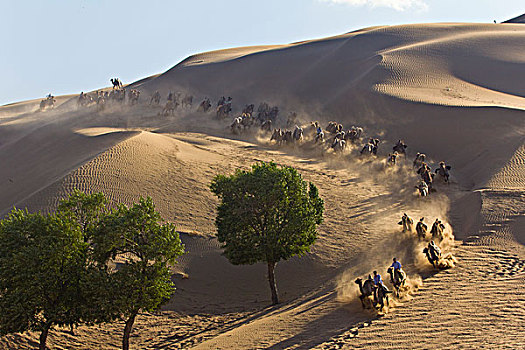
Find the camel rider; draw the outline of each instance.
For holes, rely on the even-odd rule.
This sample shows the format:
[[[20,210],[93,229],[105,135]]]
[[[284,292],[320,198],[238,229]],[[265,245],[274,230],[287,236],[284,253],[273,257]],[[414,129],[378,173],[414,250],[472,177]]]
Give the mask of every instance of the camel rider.
[[[430,232],[431,232],[433,240],[434,239],[444,240],[443,239],[443,232],[445,228],[445,227],[442,223],[437,217],[435,222],[434,222]]]
[[[393,259],[393,262],[391,266],[394,270],[394,271],[396,270],[400,270],[402,269],[402,265],[401,264],[397,259],[395,256]]]
[[[428,195],[429,193],[429,188],[427,184],[424,180],[421,180],[416,188],[418,188],[422,197],[424,197]]]
[[[403,226],[403,232],[411,231],[413,226],[413,221],[405,212],[402,217],[400,222],[398,224]]]
[[[441,161],[439,164],[439,168],[435,170],[435,173],[441,175],[439,176],[443,177],[444,181],[448,183],[448,180],[450,176],[449,169],[451,168],[450,166],[446,166],[445,162]]]
[[[424,217],[421,217],[419,221],[416,226],[416,231],[419,239],[425,239],[426,233],[428,228],[426,224],[424,222]]]
[[[428,244],[428,248],[431,252],[433,250],[438,258],[439,257],[441,256],[441,251],[439,247],[437,246],[433,240],[430,240],[432,241]]]
[[[395,165],[396,161],[396,159],[398,155],[397,151],[392,152],[394,153],[389,154],[387,161],[388,165]]]
[[[423,161],[421,164],[421,165],[417,171],[417,175],[418,173],[422,178],[423,176],[423,175],[426,171],[430,171],[431,169],[427,164],[427,163]]]
[[[385,288],[381,275],[376,272],[378,271],[373,271],[374,277],[373,276],[373,281],[375,286],[374,291],[374,297],[376,301],[377,299],[377,290],[380,288]]]
[[[322,129],[321,126],[318,126],[317,130],[316,131],[317,136],[318,135],[322,133]]]

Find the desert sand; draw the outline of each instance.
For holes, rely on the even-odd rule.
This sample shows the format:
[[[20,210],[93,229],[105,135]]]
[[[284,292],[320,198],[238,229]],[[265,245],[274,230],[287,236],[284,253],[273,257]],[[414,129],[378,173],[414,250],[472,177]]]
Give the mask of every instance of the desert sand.
[[[38,111],[39,99],[0,107],[0,215],[6,215],[13,206],[45,211],[53,210],[60,199],[75,189],[106,194],[111,203],[136,201],[142,194],[151,196],[165,220],[176,223],[187,251],[173,271],[177,290],[170,302],[155,314],[140,314],[131,337],[133,349],[185,348],[212,349],[461,349],[516,349],[525,347],[525,89],[525,24],[444,23],[373,27],[333,37],[283,45],[236,48],[193,55],[162,74],[133,83],[127,87],[142,91],[138,106],[111,106],[99,112],[96,106],[77,108],[77,96],[58,97],[55,109]],[[325,202],[325,221],[319,228],[319,238],[308,255],[279,263],[275,272],[282,303],[271,308],[264,265],[233,266],[223,257],[214,233],[216,199],[209,190],[209,183],[217,173],[230,173],[260,160],[296,167],[307,180],[316,183]],[[196,106],[207,95],[214,104],[222,96],[233,96],[234,115],[238,115],[246,103],[278,105],[282,124],[289,112],[296,111],[301,125],[317,120],[324,126],[331,120],[364,127],[366,137],[379,137],[382,141],[377,159],[363,159],[358,155],[359,143],[338,156],[307,141],[299,146],[278,146],[259,130],[233,135],[228,128],[232,120],[217,121],[213,113],[197,113]],[[393,256],[400,258],[410,279],[406,291],[381,313],[362,309],[354,280],[377,270],[385,276]],[[435,271],[422,254],[423,245],[412,234],[402,233],[398,222],[404,213],[431,224],[438,217],[446,223],[447,238],[441,247],[455,258],[454,268]],[[122,322],[92,327],[81,326],[74,336],[59,328],[50,333],[47,345],[54,349],[117,349],[120,344]],[[418,182],[411,163],[417,151],[426,153],[434,170],[441,159],[452,166],[451,184],[437,184],[436,192],[425,198],[418,197],[413,186]],[[194,95],[194,108],[177,109],[173,116],[158,116],[161,107],[147,105],[153,92],[160,91],[163,105],[170,90]],[[35,346],[38,334],[28,333],[0,337],[0,349],[28,349]],[[408,143],[407,155],[393,168],[385,167],[385,159],[398,138]]]

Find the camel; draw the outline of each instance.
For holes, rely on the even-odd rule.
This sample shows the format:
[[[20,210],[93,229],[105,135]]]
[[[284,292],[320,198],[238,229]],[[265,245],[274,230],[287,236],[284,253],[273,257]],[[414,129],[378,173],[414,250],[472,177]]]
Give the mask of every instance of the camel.
[[[414,187],[418,189],[421,196],[424,197],[428,196],[429,192],[429,187],[425,181],[423,180],[421,180],[417,186]]]
[[[296,125],[295,124],[295,128],[293,132],[293,141],[296,142],[301,142],[303,139],[303,129],[300,127]]]
[[[366,155],[377,155],[378,148],[380,141],[379,139],[370,138],[367,144],[365,144],[360,152],[361,155],[365,154]]]
[[[419,221],[416,226],[416,230],[418,237],[420,240],[424,240],[426,237],[426,233],[428,228],[426,224],[424,222],[424,217],[421,217]]]
[[[231,104],[222,104],[217,108],[216,115],[218,119],[224,119],[229,116],[229,114],[231,111]]]
[[[439,175],[439,176],[444,182],[448,184],[449,182],[449,178],[450,176],[449,171],[451,168],[451,166],[445,165],[445,162],[441,161],[439,164],[439,168],[435,170],[435,173]]]
[[[372,302],[370,297],[374,298],[374,291],[376,287],[373,281],[370,276],[363,282],[361,278],[356,278],[355,283],[359,285],[359,289],[361,294],[359,297],[361,301],[363,309],[367,308],[365,303],[365,299],[369,301],[369,305],[375,307],[379,302],[380,306],[380,310],[383,310],[385,303],[385,299],[387,305],[389,304],[388,295],[392,291],[389,291],[383,286],[377,290],[377,300],[372,300]]]
[[[289,143],[293,142],[293,134],[291,130],[284,130],[283,139],[283,140],[285,143]]]
[[[333,134],[337,133],[339,130],[339,125],[338,123],[334,121],[330,121],[325,129],[327,131]]]
[[[391,281],[396,291],[396,296],[399,297],[400,293],[400,288],[405,284],[406,278],[406,274],[403,270],[399,269],[395,269],[395,271],[392,267],[388,267],[387,271],[390,275]]]
[[[238,117],[234,119],[233,122],[230,126],[231,132],[234,134],[240,134],[241,131],[243,127],[242,124],[242,117]]]
[[[331,147],[333,148],[335,153],[343,152],[346,148],[346,143],[344,140],[344,139],[335,138],[333,143]]]
[[[88,95],[81,92],[77,101],[77,105],[80,107],[81,107],[85,106],[91,102],[90,99],[91,99]]]
[[[210,100],[206,97],[200,104],[197,111],[207,113],[211,107],[211,104]]]
[[[373,153],[373,145],[369,143],[365,144],[360,152],[361,155],[372,155]]]
[[[172,100],[168,100],[166,103],[166,104],[161,113],[158,114],[161,115],[166,116],[170,115],[173,115],[175,110],[176,106],[175,102]]]
[[[112,90],[110,94],[109,95],[109,99],[113,100],[117,102],[123,103],[125,100],[126,94],[126,90],[124,89],[120,89],[116,90]]]
[[[241,124],[243,127],[243,129],[247,129],[251,127],[255,122],[255,118],[252,117],[251,114],[246,114],[244,113],[240,116],[241,120]]]
[[[117,89],[121,89],[123,86],[122,81],[121,83],[120,79],[116,78],[114,78],[110,79],[110,80],[113,86],[113,90]]]
[[[283,142],[284,138],[284,134],[282,130],[280,128],[278,129],[274,129],[273,133],[271,137],[270,141],[275,140],[278,145],[279,145]]]
[[[423,162],[421,166],[417,171],[417,172],[421,177],[423,181],[427,184],[429,192],[432,188],[432,186],[434,175],[436,174],[432,174],[430,167],[424,162]]]
[[[193,96],[191,95],[185,95],[183,99],[182,97],[181,103],[181,107],[184,108],[191,108],[193,100]]]
[[[432,239],[435,239],[440,241],[444,238],[443,234],[445,227],[440,220],[436,218],[436,221],[434,222],[430,232],[432,235]]]
[[[421,153],[418,152],[413,162],[413,168],[418,169],[420,169],[425,160],[426,156],[425,154]]]
[[[251,105],[246,105],[243,109],[242,114],[245,115],[250,116],[250,118],[253,114],[254,108],[254,104],[249,104]]]
[[[413,221],[405,212],[402,217],[400,222],[398,224],[403,226],[403,228],[402,232],[412,232],[413,230]]]
[[[345,141],[349,141],[353,143],[357,142],[360,139],[363,132],[363,128],[359,127],[352,126],[351,129],[346,132],[345,137]]]
[[[396,144],[396,145],[393,146],[393,151],[398,153],[399,154],[406,154],[406,150],[407,146],[404,142],[403,140],[398,140]]]
[[[387,162],[387,166],[394,166],[396,163],[396,159],[398,155],[398,153],[394,151],[393,153],[388,155]]]
[[[140,91],[134,89],[130,91],[129,96],[129,100],[131,105],[137,104],[139,99],[140,93]]]
[[[319,143],[318,142],[322,144],[323,142],[324,144],[325,139],[325,135],[323,131],[320,131],[319,133],[318,131],[315,137],[315,143]]]
[[[438,263],[440,259],[441,255],[441,251],[439,247],[433,242],[435,241],[431,241],[426,248],[423,249],[423,254],[424,252],[428,260],[432,265],[435,268],[439,266]]]
[[[261,125],[261,130],[268,132],[271,132],[272,128],[272,121],[270,120],[265,120]]]
[[[106,100],[104,95],[105,94],[101,92],[100,94],[97,93],[98,96],[96,101],[97,107],[97,111],[101,111],[104,110],[106,102]]]
[[[155,92],[152,96],[150,100],[150,105],[154,104],[155,105],[159,105],[161,100],[161,96],[159,92],[160,91],[155,91]]]
[[[317,130],[319,126],[319,124],[316,120],[315,122],[311,122],[302,127],[305,137],[315,139]]]
[[[41,100],[40,105],[40,110],[42,111],[49,107],[49,108],[53,108],[56,101],[56,100],[53,95],[48,95],[46,98],[46,99]]]

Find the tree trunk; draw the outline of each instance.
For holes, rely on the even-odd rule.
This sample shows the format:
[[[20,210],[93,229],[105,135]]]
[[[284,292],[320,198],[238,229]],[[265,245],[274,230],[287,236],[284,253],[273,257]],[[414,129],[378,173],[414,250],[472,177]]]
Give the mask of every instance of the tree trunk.
[[[272,295],[272,304],[275,305],[279,303],[278,296],[277,288],[275,280],[275,269],[276,263],[272,262],[268,262],[268,278]]]
[[[137,313],[134,313],[133,315],[129,317],[125,324],[122,347],[123,350],[129,350],[129,340],[132,329]]]
[[[47,323],[41,333],[40,338],[39,350],[46,350],[46,343],[49,330],[51,326],[51,323]]]

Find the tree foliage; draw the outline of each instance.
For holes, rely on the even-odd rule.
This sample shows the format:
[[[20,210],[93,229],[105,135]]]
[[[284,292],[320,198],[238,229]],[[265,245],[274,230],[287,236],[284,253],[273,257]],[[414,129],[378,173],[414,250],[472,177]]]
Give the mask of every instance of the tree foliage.
[[[0,334],[32,330],[41,331],[40,348],[44,349],[49,329],[54,325],[69,326],[78,324],[82,316],[86,315],[81,287],[88,279],[89,270],[85,268],[87,249],[87,244],[79,227],[75,222],[56,214],[31,214],[24,210],[13,210],[0,224],[0,286]]]
[[[319,197],[318,190],[314,184],[305,182],[295,168],[287,167],[278,167],[274,162],[253,164],[251,171],[237,170],[232,176],[217,175],[211,184],[211,189],[220,199],[216,221],[218,241],[223,243],[224,254],[232,264],[252,264],[259,262],[267,262],[273,303],[277,303],[278,299],[273,274],[275,264],[281,260],[306,253],[317,238],[316,226],[323,221],[324,201]]]
[[[168,300],[174,290],[169,267],[185,251],[173,224],[160,224],[161,218],[149,197],[130,207],[120,205],[114,210],[108,211],[106,198],[102,193],[86,194],[75,190],[70,197],[61,201],[56,212],[51,214],[30,213],[26,210],[14,210],[0,222],[0,335],[31,330],[41,331],[40,348],[44,350],[48,331],[55,325],[72,327],[81,323],[91,324],[105,322],[123,317],[127,319],[123,342],[123,349],[129,348],[129,336],[137,313],[142,310],[152,311]],[[116,262],[118,269],[111,268]]]
[[[168,300],[175,289],[169,268],[184,251],[184,247],[174,225],[170,223],[160,224],[160,214],[156,211],[152,200],[148,197],[129,207],[122,205],[105,217],[98,225],[93,235],[93,242],[96,259],[100,265],[106,265],[109,260],[118,263],[118,268],[110,272],[113,312],[125,318],[126,322],[123,340],[123,349],[129,349],[129,338],[134,321],[139,311],[153,311]]]

